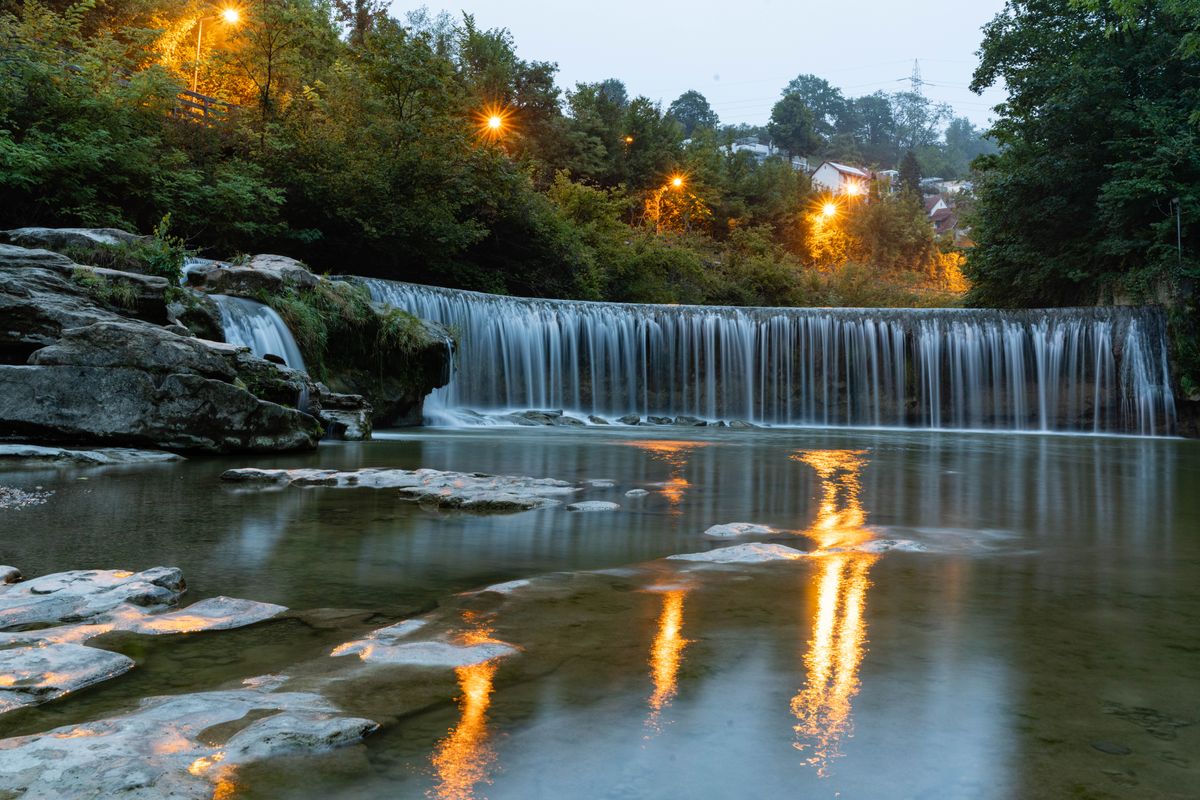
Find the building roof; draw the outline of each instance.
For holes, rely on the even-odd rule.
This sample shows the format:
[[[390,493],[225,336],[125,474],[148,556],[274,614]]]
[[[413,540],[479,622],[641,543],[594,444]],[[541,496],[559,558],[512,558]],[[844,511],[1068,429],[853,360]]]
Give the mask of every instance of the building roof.
[[[958,225],[958,217],[955,211],[949,208],[943,208],[938,210],[931,215],[931,220],[938,235],[944,234],[953,231]]]
[[[840,173],[853,177],[868,179],[871,176],[867,170],[861,168],[845,165],[837,162],[827,161],[820,165],[828,164]]]

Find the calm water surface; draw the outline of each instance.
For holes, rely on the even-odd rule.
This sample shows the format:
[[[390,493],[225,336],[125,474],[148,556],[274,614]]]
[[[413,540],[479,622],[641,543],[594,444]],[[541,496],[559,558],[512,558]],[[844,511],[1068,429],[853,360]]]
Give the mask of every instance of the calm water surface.
[[[73,568],[179,566],[188,578],[190,600],[221,594],[285,604],[295,615],[248,629],[179,638],[114,637],[102,644],[138,659],[133,673],[63,700],[0,718],[0,736],[28,733],[124,711],[145,695],[213,689],[265,672],[330,674],[331,647],[396,620],[436,609],[445,619],[487,620],[492,635],[522,648],[516,657],[454,671],[381,666],[325,690],[348,710],[385,723],[361,748],[244,769],[236,784],[246,797],[621,798],[735,797],[896,798],[1200,798],[1200,442],[1156,439],[875,431],[500,430],[402,432],[372,443],[328,444],[312,455],[205,460],[142,467],[6,471],[3,485],[54,491],[46,505],[0,512],[0,560],[33,575]],[[217,480],[231,466],[428,467],[578,480],[612,479],[616,487],[587,489],[580,498],[617,501],[616,513],[575,514],[556,508],[500,517],[433,513],[368,489],[245,490]],[[730,545],[703,535],[710,524],[760,522],[778,533],[751,538],[819,553],[784,563],[715,568],[663,558]],[[496,582],[538,578],[509,596],[461,594]],[[860,545],[885,539],[913,543],[922,551],[861,552]]]

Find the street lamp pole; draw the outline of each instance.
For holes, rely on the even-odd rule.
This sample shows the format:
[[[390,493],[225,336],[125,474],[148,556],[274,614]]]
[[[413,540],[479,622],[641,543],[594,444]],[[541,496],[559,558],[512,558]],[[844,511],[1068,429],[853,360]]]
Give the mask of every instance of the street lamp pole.
[[[201,54],[201,47],[203,24],[206,18],[201,18],[198,23],[194,69],[191,91],[195,93],[198,87],[198,77]],[[214,18],[210,16],[208,19]]]
[[[200,18],[197,24],[197,33],[195,59],[191,92],[196,93],[198,88],[198,79],[201,55],[203,24],[206,20],[221,19],[231,25],[236,25],[240,19],[240,12],[236,7],[225,8],[220,14]]]
[[[1182,270],[1182,238],[1181,215],[1181,198],[1175,197],[1170,201],[1174,207],[1175,211],[1177,227],[1177,251],[1178,265]]]

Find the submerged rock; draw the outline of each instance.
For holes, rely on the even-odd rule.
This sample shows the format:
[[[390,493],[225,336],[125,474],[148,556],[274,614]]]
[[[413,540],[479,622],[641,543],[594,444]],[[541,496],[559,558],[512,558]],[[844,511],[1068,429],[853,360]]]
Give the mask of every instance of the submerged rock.
[[[574,512],[596,512],[611,511],[619,509],[620,505],[614,502],[604,501],[583,501],[568,505],[566,510]]]
[[[718,564],[748,564],[795,560],[806,557],[806,552],[782,545],[767,543],[748,543],[696,553],[668,556],[669,560],[713,563]]]
[[[373,720],[342,715],[328,700],[311,693],[273,691],[277,680],[248,681],[248,688],[149,698],[131,713],[0,741],[0,795],[33,798],[106,798],[208,800],[227,780],[234,766],[286,754],[316,752],[353,743],[379,727]],[[222,742],[209,740],[208,730],[241,720],[252,720]]]
[[[634,414],[629,414],[620,417],[616,420],[621,424],[635,426],[641,424],[641,416]]]
[[[596,425],[608,425],[610,424],[608,420],[602,417],[595,415],[588,415],[588,421]]]
[[[671,417],[659,416],[655,416],[651,415],[646,418],[647,422],[654,425],[669,425],[673,424],[673,420]]]
[[[646,496],[650,493],[645,489],[635,488],[625,492],[625,497],[642,497]]]
[[[503,512],[522,511],[560,504],[556,498],[574,493],[579,489],[564,481],[517,476],[498,476],[479,473],[464,473],[425,469],[411,470],[370,468],[353,471],[306,469],[289,470],[244,468],[229,470],[222,475],[223,480],[234,482],[302,486],[357,487],[381,489],[398,489],[402,498],[418,502],[425,506],[440,509],[457,509],[480,512]]]
[[[24,444],[0,444],[0,461],[24,461],[42,463],[46,462],[97,465],[137,464],[180,461],[185,460],[182,456],[169,452],[120,448],[101,448],[86,450],[79,450]]]
[[[734,429],[747,429],[758,428],[759,426],[744,420],[736,419],[728,422],[728,427]]]
[[[755,523],[740,522],[713,525],[705,531],[705,535],[716,538],[732,538],[747,535],[760,535],[774,533],[773,529],[768,526]]]
[[[701,419],[693,416],[681,415],[675,417],[674,424],[678,426],[699,427],[704,427],[708,425],[707,421]]]

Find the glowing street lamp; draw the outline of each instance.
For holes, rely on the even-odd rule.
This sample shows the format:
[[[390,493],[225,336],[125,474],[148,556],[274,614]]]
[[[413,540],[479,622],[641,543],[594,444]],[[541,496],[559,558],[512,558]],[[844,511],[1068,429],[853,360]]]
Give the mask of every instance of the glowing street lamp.
[[[241,21],[241,13],[236,7],[226,7],[218,15],[202,18],[197,22],[197,34],[195,62],[191,92],[196,92],[198,87],[198,77],[201,55],[201,48],[203,29],[203,25],[206,20],[221,19],[228,25],[235,26]]]
[[[837,214],[837,206],[835,202],[830,201],[823,204],[821,211],[822,215],[827,218],[831,218]]]
[[[670,183],[671,187],[677,189],[681,189],[684,185],[684,177],[677,175],[671,178]]]
[[[634,141],[634,137],[629,135],[628,135],[624,137],[624,143],[627,145],[631,145]]]
[[[495,104],[484,107],[476,116],[478,127],[478,135],[482,138],[493,141],[500,139],[511,125],[510,118],[512,114],[512,110]]]

